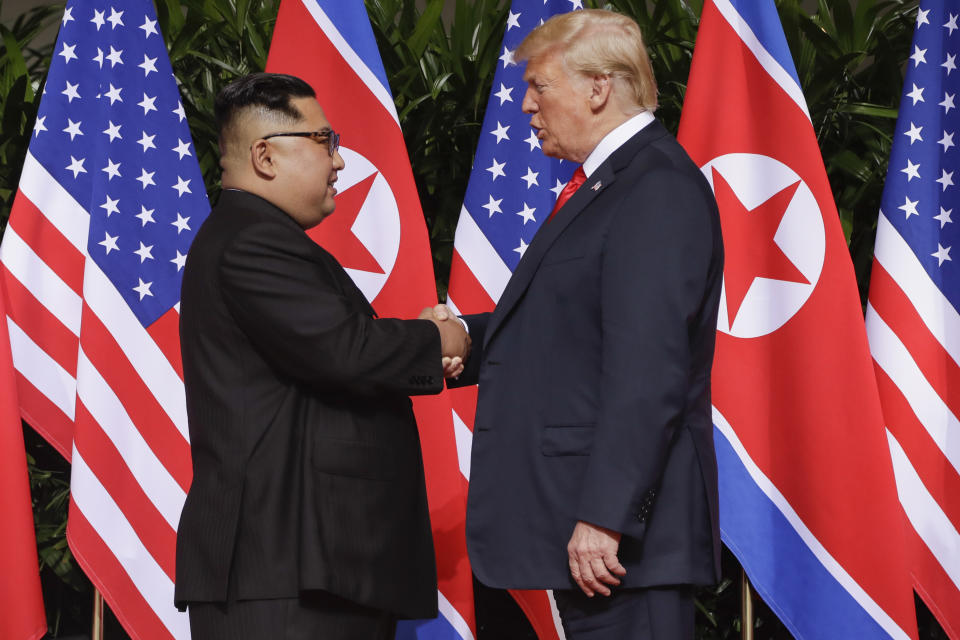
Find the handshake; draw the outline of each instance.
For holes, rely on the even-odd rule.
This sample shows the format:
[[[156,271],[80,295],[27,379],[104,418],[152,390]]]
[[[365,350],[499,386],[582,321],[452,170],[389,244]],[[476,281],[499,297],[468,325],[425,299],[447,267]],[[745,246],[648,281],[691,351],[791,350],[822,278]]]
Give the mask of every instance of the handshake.
[[[452,311],[445,304],[439,304],[434,307],[427,307],[419,314],[418,319],[425,319],[434,322],[440,332],[443,370],[445,378],[456,378],[464,371],[464,363],[470,352],[471,340],[462,323]]]

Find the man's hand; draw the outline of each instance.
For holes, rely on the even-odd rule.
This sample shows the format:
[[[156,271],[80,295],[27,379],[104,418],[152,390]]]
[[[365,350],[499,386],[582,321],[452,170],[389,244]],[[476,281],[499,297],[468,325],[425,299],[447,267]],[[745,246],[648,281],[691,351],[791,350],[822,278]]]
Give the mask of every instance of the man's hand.
[[[567,548],[571,575],[576,583],[589,598],[598,593],[605,596],[612,595],[609,586],[617,586],[621,581],[617,578],[626,575],[626,570],[619,561],[617,555],[621,533],[581,521],[576,524]]]
[[[445,378],[457,378],[463,373],[464,369],[463,360],[459,357],[451,358],[447,357],[442,358],[443,373]]]
[[[461,322],[445,305],[437,305],[437,307],[424,309],[417,318],[432,320],[440,332],[444,371],[444,376],[449,377],[459,375],[463,368],[462,364],[469,353],[471,341]],[[436,313],[439,308],[441,313]]]

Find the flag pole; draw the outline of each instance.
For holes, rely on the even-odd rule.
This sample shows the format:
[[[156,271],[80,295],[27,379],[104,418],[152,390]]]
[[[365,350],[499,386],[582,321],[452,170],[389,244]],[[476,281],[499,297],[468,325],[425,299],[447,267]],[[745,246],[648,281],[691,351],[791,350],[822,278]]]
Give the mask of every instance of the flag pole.
[[[93,618],[91,634],[91,640],[103,640],[103,629],[104,607],[103,598],[101,592],[96,588],[94,589],[93,612]]]
[[[749,579],[744,570],[741,567],[741,640],[753,640],[754,618],[752,590]]]

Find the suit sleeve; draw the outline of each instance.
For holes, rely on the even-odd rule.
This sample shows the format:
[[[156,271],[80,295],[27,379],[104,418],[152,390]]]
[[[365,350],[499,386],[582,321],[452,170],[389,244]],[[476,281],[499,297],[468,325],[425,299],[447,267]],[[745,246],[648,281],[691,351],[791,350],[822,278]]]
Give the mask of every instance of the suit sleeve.
[[[284,375],[318,391],[336,390],[363,395],[387,394],[410,395],[438,393],[443,385],[440,334],[431,321],[423,320],[376,319],[354,307],[339,288],[330,267],[320,260],[307,238],[292,237],[289,229],[270,224],[251,226],[234,238],[223,254],[219,276],[225,301],[231,314],[263,358]]]
[[[683,425],[691,359],[688,328],[702,306],[707,284],[713,244],[712,202],[693,176],[669,168],[646,173],[628,198],[624,199],[606,237],[600,277],[602,349],[601,372],[601,401],[594,443],[579,498],[578,519],[639,538],[646,526],[638,515],[647,493],[657,488],[672,438]]]
[[[470,354],[465,364],[463,373],[456,379],[447,379],[447,387],[455,388],[474,385],[478,384],[480,367],[483,359],[483,343],[487,324],[491,313],[483,313],[461,316],[468,328],[471,340]]]

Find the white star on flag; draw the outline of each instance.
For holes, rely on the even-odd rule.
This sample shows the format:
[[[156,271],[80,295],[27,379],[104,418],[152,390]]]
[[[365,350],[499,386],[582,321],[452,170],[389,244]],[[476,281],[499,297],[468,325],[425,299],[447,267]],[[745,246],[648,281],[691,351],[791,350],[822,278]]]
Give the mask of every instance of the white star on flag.
[[[505,173],[503,170],[506,164],[507,163],[498,163],[495,157],[491,166],[487,169],[492,175],[492,179],[495,181],[497,177],[505,177]]]
[[[189,187],[190,180],[185,180],[178,176],[178,180],[176,184],[171,187],[178,191],[178,197],[182,197],[184,193],[192,193]]]
[[[79,173],[87,173],[83,166],[84,158],[77,159],[71,155],[71,163],[65,168],[68,170],[73,172],[74,178],[78,177]]]
[[[108,165],[101,170],[108,174],[108,182],[115,177],[120,177],[121,175],[119,171],[120,163],[115,163],[108,158]]]
[[[531,207],[524,201],[522,210],[517,212],[516,215],[520,216],[523,220],[524,224],[531,221],[536,222],[534,215],[535,209]]]
[[[497,142],[498,144],[504,140],[504,139],[509,140],[509,136],[507,132],[510,126],[504,126],[498,121],[496,130],[489,132],[497,138]]]
[[[156,27],[157,22],[145,17],[145,23],[138,28],[144,31],[145,35],[144,37],[148,39],[150,35],[158,34]]]
[[[108,218],[114,213],[119,213],[117,206],[119,202],[119,199],[111,199],[107,194],[105,204],[99,206],[104,209]]]
[[[66,63],[68,63],[73,59],[78,59],[75,53],[76,45],[68,45],[64,43],[62,51],[58,55],[64,57]]]
[[[156,172],[148,172],[143,167],[141,170],[142,172],[140,177],[136,178],[136,180],[141,181],[142,189],[146,189],[148,185],[155,185],[153,178]]]
[[[180,160],[182,160],[184,156],[188,156],[192,155],[189,149],[189,142],[178,139],[178,145],[171,150],[178,154]]]
[[[141,220],[141,227],[145,227],[147,223],[156,223],[153,217],[154,209],[147,210],[145,206],[141,205],[141,211],[136,217]]]
[[[145,53],[143,62],[137,67],[144,70],[144,76],[146,77],[152,72],[157,72],[156,66],[157,59],[156,57],[152,58],[148,57]]]
[[[83,135],[83,133],[80,129],[81,122],[74,122],[68,118],[68,126],[62,130],[65,133],[69,133],[71,141],[78,135]]]
[[[490,195],[488,204],[482,205],[482,208],[487,209],[489,213],[489,217],[492,217],[494,213],[503,213],[500,205],[504,199],[494,199],[492,195]]]
[[[138,243],[140,245],[138,250],[132,252],[139,256],[141,264],[148,259],[154,259],[152,253],[153,245],[147,246],[142,242]]]
[[[112,29],[116,29],[117,26],[125,26],[121,19],[124,11],[120,11],[118,12],[115,8],[111,8],[111,15],[106,19],[112,24]]]
[[[914,164],[908,158],[907,162],[907,166],[900,171],[907,175],[908,182],[914,178],[920,178],[919,171],[920,163]]]
[[[951,247],[944,247],[938,243],[938,250],[930,255],[934,257],[938,258],[938,266],[942,267],[944,261],[953,261],[949,254]]]
[[[141,302],[145,296],[154,296],[150,289],[152,285],[152,282],[144,282],[142,279],[138,278],[139,284],[138,286],[132,289],[139,294]]]
[[[112,236],[108,233],[105,233],[105,240],[98,242],[99,245],[104,247],[107,255],[114,250],[119,250],[117,244],[118,236]]]
[[[911,215],[919,215],[916,208],[919,203],[919,200],[915,201],[911,201],[908,197],[905,197],[905,203],[898,208],[904,211],[905,216],[908,220]]]
[[[108,121],[108,128],[102,132],[107,135],[110,139],[111,144],[117,138],[123,139],[120,133],[121,125],[115,124],[111,121]]]
[[[179,213],[177,213],[177,218],[174,222],[170,223],[178,229],[178,235],[185,230],[191,230],[188,224],[189,220],[189,217],[184,217]]]
[[[921,131],[923,127],[917,127],[911,121],[910,126],[910,130],[903,134],[911,138],[911,144],[918,141],[922,141]]]
[[[143,96],[143,100],[136,105],[144,109],[144,116],[151,111],[156,111],[155,103],[156,97],[151,97],[144,93]]]

